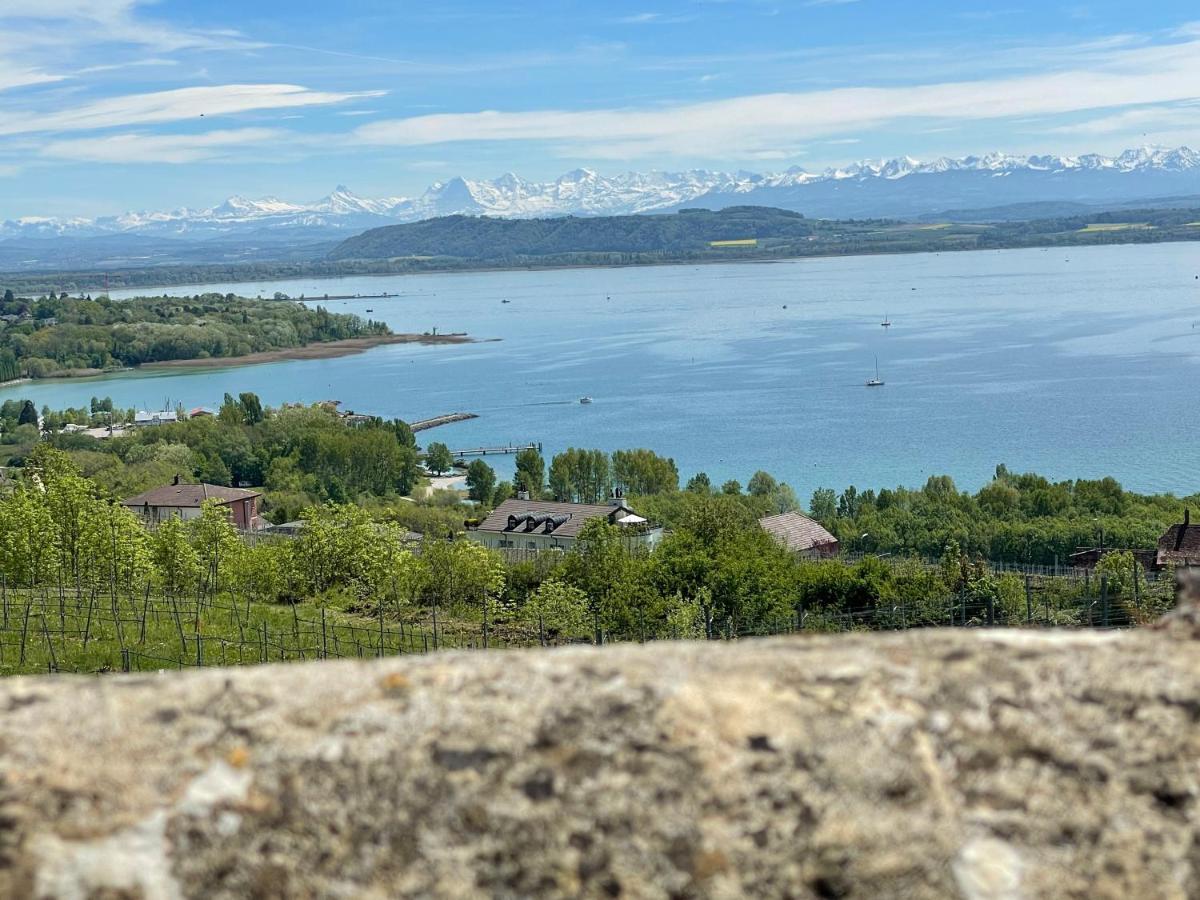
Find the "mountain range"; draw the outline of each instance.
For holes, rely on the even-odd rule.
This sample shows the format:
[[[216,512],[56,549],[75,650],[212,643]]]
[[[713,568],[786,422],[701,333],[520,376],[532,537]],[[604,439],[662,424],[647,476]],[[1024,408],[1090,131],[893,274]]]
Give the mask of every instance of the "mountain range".
[[[453,215],[482,215],[509,218],[624,215],[669,212],[691,207],[719,210],[732,206],[770,206],[820,218],[876,218],[1004,221],[1133,204],[1194,205],[1200,190],[1200,153],[1187,149],[1142,148],[1113,156],[1015,156],[1001,153],[921,162],[907,157],[877,162],[864,162],[814,173],[795,167],[776,174],[698,170],[603,175],[589,169],[575,169],[550,182],[533,182],[510,173],[488,182],[456,178],[434,184],[417,197],[364,198],[341,186],[319,201],[304,203],[269,197],[255,200],[234,196],[211,208],[127,213],[92,219],[30,216],[0,222],[0,267],[29,269],[56,262],[56,255],[66,252],[80,265],[130,265],[199,260],[261,259],[295,254],[300,246],[315,248],[376,227]]]

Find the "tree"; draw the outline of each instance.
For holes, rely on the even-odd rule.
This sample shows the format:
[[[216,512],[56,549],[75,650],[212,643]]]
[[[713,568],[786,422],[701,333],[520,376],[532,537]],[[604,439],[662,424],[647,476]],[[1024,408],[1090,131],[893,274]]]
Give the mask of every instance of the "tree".
[[[678,490],[678,471],[673,459],[662,457],[650,450],[644,449],[618,450],[612,454],[612,473],[614,482],[628,493],[635,494],[655,494],[671,492]]]
[[[255,425],[264,420],[264,411],[259,397],[254,392],[244,392],[239,394],[239,404],[242,410],[243,416],[243,420],[246,425]]]
[[[687,483],[686,490],[692,493],[707,494],[712,492],[712,484],[708,474],[701,472],[693,476]]]
[[[22,406],[18,419],[18,426],[28,424],[36,426],[38,423],[38,414],[35,406],[31,400],[25,400]]]
[[[722,486],[721,491],[724,495],[736,496],[742,494],[742,485],[736,480],[731,479],[726,481]]]
[[[481,459],[471,461],[467,469],[466,483],[468,487],[468,495],[471,500],[478,503],[490,503],[497,480],[495,471]]]
[[[449,449],[444,443],[431,442],[426,451],[426,465],[428,469],[437,475],[441,475],[450,470],[454,464],[454,459]]]
[[[542,492],[545,478],[545,462],[540,452],[533,448],[519,451],[516,457],[515,464],[514,487],[517,491],[527,492],[531,499],[539,499]]]
[[[588,596],[580,589],[557,579],[551,579],[544,582],[530,597],[521,610],[521,619],[538,629],[540,642],[544,645],[548,643],[556,643],[585,633],[588,614]]]
[[[608,457],[602,450],[569,449],[556,455],[551,462],[549,479],[550,491],[556,500],[567,502],[597,503],[606,498],[611,482],[611,470]]]
[[[814,492],[810,501],[809,513],[813,519],[823,523],[831,523],[837,515],[837,496],[833,489],[825,488],[818,488]]]
[[[766,497],[776,490],[778,486],[776,479],[766,472],[759,469],[751,478],[748,484],[748,491],[751,496],[760,497]]]

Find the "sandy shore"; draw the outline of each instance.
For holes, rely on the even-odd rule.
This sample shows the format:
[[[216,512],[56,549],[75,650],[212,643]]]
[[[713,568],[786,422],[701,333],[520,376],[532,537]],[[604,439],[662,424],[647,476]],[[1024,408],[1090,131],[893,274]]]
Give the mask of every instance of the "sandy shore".
[[[393,344],[456,344],[474,342],[468,335],[455,333],[434,335],[424,334],[402,334],[374,336],[327,342],[316,342],[300,347],[265,351],[238,357],[230,357],[160,361],[142,364],[139,369],[180,368],[217,368],[293,360],[327,359],[361,353],[377,346]]]

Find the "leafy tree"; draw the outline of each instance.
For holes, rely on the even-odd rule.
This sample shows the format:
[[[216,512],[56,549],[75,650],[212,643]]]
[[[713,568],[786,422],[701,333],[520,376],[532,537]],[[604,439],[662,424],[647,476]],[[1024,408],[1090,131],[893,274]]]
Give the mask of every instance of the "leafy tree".
[[[837,514],[837,500],[836,493],[830,488],[819,488],[812,494],[809,511],[812,518],[824,524],[832,523]]]
[[[721,492],[726,495],[736,496],[742,494],[742,485],[736,480],[731,479],[726,481],[722,486]]]
[[[535,449],[527,449],[519,452],[515,458],[514,490],[527,492],[532,499],[539,499],[542,493],[545,479],[545,463],[540,453]]]
[[[687,483],[686,490],[692,493],[707,494],[712,492],[712,484],[708,474],[701,472],[693,476]]]
[[[18,425],[37,425],[39,420],[37,411],[32,401],[25,400],[23,404],[17,421]]]
[[[612,454],[612,477],[616,485],[631,494],[657,494],[678,490],[678,471],[673,459],[663,458],[649,449],[635,449],[633,450],[618,450]]]
[[[760,497],[766,497],[773,493],[778,487],[778,481],[768,473],[758,470],[751,478],[748,484],[748,491],[751,496]]]
[[[444,443],[431,442],[426,451],[426,466],[437,475],[441,475],[450,470],[454,464],[454,459],[449,449]]]
[[[599,503],[606,497],[612,480],[609,458],[603,451],[570,448],[552,459],[549,477],[550,493],[559,501],[587,503]]]
[[[495,471],[481,459],[471,461],[467,469],[466,481],[469,499],[478,503],[487,503],[491,501],[497,480]]]
[[[246,425],[255,425],[262,421],[264,417],[264,411],[259,397],[254,392],[244,392],[239,394],[239,405],[242,411],[243,420]]]
[[[573,637],[586,633],[589,609],[587,593],[574,586],[554,578],[543,583],[530,597],[521,610],[522,619],[538,629],[541,644],[560,643]]]

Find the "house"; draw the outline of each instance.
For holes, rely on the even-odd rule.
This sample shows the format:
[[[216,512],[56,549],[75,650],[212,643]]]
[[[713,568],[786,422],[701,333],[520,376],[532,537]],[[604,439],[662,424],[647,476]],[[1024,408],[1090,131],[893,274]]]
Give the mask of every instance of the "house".
[[[1190,522],[1190,510],[1185,510],[1184,521],[1180,524],[1172,525],[1159,540],[1156,561],[1157,567],[1161,569],[1167,566],[1174,566],[1178,568],[1200,568],[1200,526],[1194,525]]]
[[[183,483],[177,475],[172,484],[159,487],[122,501],[122,505],[139,515],[148,523],[158,523],[174,517],[186,520],[197,518],[205,501],[214,500],[229,510],[232,522],[239,530],[257,530],[262,524],[258,511],[258,503],[261,493],[257,491],[202,483]]]
[[[206,407],[201,406],[191,409],[188,413],[188,418],[192,419],[205,417],[210,418],[216,415],[215,411]]]
[[[790,552],[807,557],[824,559],[836,557],[840,550],[839,541],[816,521],[798,512],[788,512],[783,514],[764,517],[759,520],[760,527],[769,534],[782,546]]]
[[[168,410],[160,411],[139,411],[135,412],[134,427],[156,426],[164,424],[172,424],[177,422],[177,412]]]
[[[494,549],[547,550],[568,550],[572,548],[585,525],[593,520],[602,519],[620,528],[628,546],[652,550],[661,540],[664,530],[659,526],[655,526],[629,508],[623,497],[618,496],[608,504],[582,504],[532,500],[520,498],[506,500],[497,507],[476,527],[468,532],[468,537]]]

